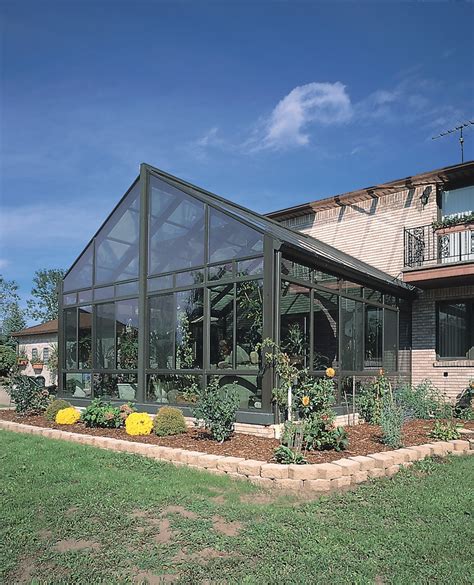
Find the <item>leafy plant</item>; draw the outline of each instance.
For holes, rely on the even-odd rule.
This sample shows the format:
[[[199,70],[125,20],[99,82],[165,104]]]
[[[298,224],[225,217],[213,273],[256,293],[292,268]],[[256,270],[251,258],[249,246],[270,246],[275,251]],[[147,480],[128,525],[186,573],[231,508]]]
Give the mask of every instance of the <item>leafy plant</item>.
[[[182,413],[179,409],[167,406],[164,406],[158,410],[154,420],[153,429],[156,435],[161,436],[165,436],[181,434],[186,432],[186,425],[184,417]]]
[[[463,427],[462,426],[452,421],[436,421],[432,430],[429,434],[429,437],[437,440],[444,441],[448,441],[458,439],[462,436],[459,429]]]
[[[378,376],[368,383],[362,385],[356,398],[356,403],[359,414],[367,423],[376,425],[380,424],[383,400],[387,395],[391,395],[391,386],[389,381],[381,370]]]
[[[6,386],[6,390],[15,404],[15,408],[16,412],[22,415],[27,415],[38,414],[46,409],[49,403],[50,397],[48,390],[39,386],[37,382],[32,378],[24,375],[14,375]]]
[[[307,449],[312,450],[331,450],[340,451],[345,450],[348,446],[348,438],[346,430],[342,427],[336,427],[333,422],[335,417],[332,417],[326,414],[321,415],[318,413],[303,422],[303,429],[304,443]]]
[[[196,426],[205,428],[211,434],[212,438],[221,443],[230,437],[233,432],[236,418],[236,414],[240,401],[236,391],[235,384],[227,386],[223,389],[219,387],[219,382],[217,378],[214,378],[209,385],[200,391],[198,400],[193,409],[193,415],[196,420]]]
[[[416,386],[408,384],[403,386],[396,391],[396,399],[398,403],[403,404],[406,410],[415,418],[425,419],[438,418],[450,418],[452,415],[452,407],[444,398],[440,391],[434,386],[430,380],[425,380]]]
[[[67,401],[63,399],[56,399],[51,402],[46,409],[45,414],[45,418],[50,421],[55,421],[57,413],[61,410],[71,407],[71,404]]]
[[[283,464],[304,464],[308,462],[302,453],[294,450],[289,447],[284,445],[279,445],[274,451],[273,459],[278,463]]]
[[[380,424],[382,428],[382,442],[390,447],[395,449],[402,446],[402,428],[406,418],[406,413],[403,407],[390,397],[386,397],[383,401],[380,417]]]
[[[16,352],[11,346],[7,345],[0,345],[0,376],[7,376],[10,372],[11,369],[15,367],[17,360]]]
[[[124,420],[122,417],[120,408],[115,407],[99,398],[96,398],[91,402],[83,412],[81,418],[86,427],[97,428],[118,428],[124,425]]]
[[[468,387],[463,390],[457,399],[456,404],[453,411],[453,416],[460,419],[467,420],[474,420],[474,378],[469,383]]]
[[[457,214],[450,217],[447,217],[440,221],[436,220],[432,222],[432,226],[436,231],[436,229],[460,225],[474,221],[474,211],[470,211],[463,214]]]

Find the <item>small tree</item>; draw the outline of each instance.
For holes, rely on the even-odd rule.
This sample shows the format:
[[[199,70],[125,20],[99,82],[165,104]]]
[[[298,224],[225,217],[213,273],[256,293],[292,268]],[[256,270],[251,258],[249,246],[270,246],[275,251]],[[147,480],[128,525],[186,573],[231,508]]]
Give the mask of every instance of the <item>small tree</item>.
[[[65,270],[61,269],[42,269],[36,271],[33,281],[33,287],[31,291],[32,299],[27,300],[28,313],[31,318],[42,322],[52,320],[58,318],[58,294],[59,286],[65,274]]]
[[[24,313],[19,304],[20,298],[18,292],[18,284],[14,281],[8,281],[0,275],[0,341],[5,344],[15,347],[15,342],[11,336],[12,332],[18,331],[24,328],[26,323]]]
[[[193,409],[193,416],[195,417],[197,426],[202,427],[209,431],[212,437],[217,441],[222,443],[232,435],[236,418],[236,413],[240,402],[235,388],[235,384],[228,385],[224,388],[219,388],[219,381],[216,377],[210,384],[201,391],[196,405]]]
[[[16,352],[11,346],[7,345],[0,345],[0,376],[8,376],[11,370],[16,364]]]

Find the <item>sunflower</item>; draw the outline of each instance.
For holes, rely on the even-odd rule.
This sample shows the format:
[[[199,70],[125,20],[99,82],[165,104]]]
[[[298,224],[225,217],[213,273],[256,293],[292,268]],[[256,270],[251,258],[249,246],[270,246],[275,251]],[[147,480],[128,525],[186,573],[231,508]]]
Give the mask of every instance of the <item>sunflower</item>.
[[[328,378],[332,378],[334,377],[336,373],[334,369],[332,367],[328,367],[326,370],[326,375]]]
[[[307,407],[310,403],[310,397],[306,395],[302,397],[301,401],[303,405],[303,406]]]

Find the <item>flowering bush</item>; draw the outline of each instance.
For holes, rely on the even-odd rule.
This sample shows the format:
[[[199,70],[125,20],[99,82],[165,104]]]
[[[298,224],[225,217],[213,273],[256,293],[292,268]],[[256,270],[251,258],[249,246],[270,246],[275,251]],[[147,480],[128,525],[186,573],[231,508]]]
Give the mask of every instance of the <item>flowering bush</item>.
[[[125,426],[127,434],[135,436],[142,435],[148,435],[151,433],[153,426],[153,421],[150,415],[146,413],[141,413],[135,412],[130,414],[127,418],[125,422]]]
[[[77,423],[81,417],[81,413],[77,409],[73,407],[70,407],[59,410],[56,415],[56,423],[62,425],[71,425]]]
[[[6,390],[15,404],[15,408],[16,412],[22,415],[27,415],[38,414],[46,409],[50,400],[50,395],[47,389],[38,385],[34,378],[24,375],[16,375],[11,377]]]

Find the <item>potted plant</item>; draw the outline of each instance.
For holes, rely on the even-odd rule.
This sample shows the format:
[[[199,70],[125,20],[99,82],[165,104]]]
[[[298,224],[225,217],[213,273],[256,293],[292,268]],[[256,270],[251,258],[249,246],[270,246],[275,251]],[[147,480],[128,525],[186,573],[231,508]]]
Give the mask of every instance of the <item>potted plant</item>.
[[[28,358],[26,352],[23,350],[21,350],[18,355],[17,360],[17,362],[18,366],[23,367],[25,367],[28,363]]]
[[[445,218],[440,221],[432,221],[432,227],[434,231],[437,235],[442,235],[464,231],[471,225],[474,224],[474,212],[468,212],[468,213]]]
[[[30,361],[35,373],[41,372],[43,368],[43,360],[38,356],[33,356]]]

